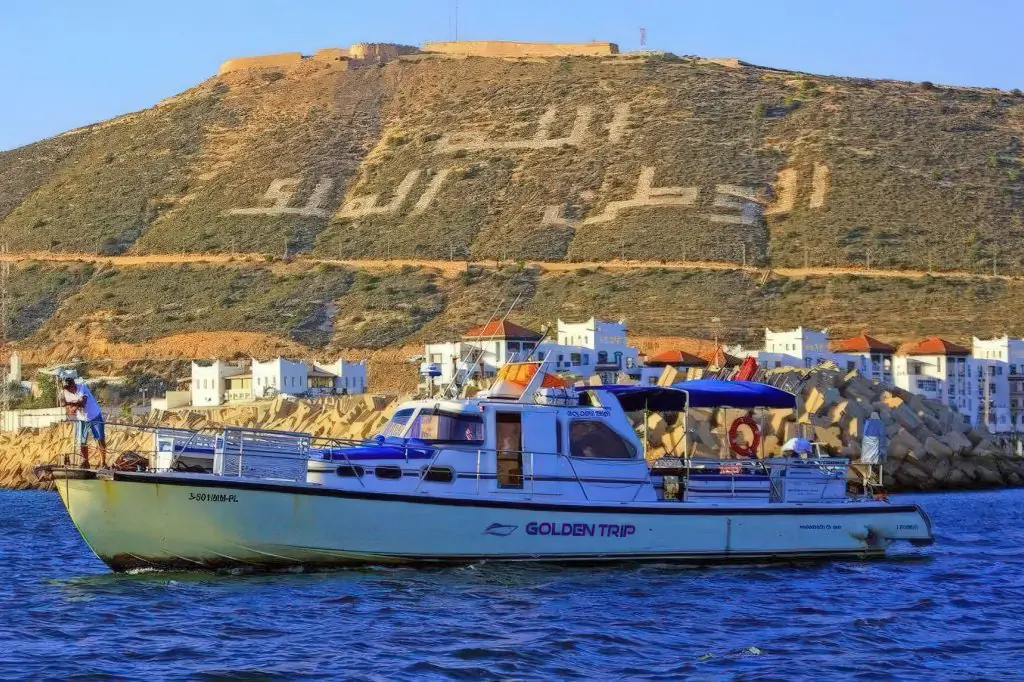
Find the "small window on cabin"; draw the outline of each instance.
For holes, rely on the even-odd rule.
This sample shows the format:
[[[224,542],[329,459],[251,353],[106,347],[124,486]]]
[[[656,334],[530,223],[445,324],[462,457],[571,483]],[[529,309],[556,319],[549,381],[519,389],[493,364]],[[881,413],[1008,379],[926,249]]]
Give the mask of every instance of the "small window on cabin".
[[[622,437],[603,422],[590,420],[580,420],[571,422],[570,429],[570,452],[573,457],[582,458],[621,459],[632,459],[635,455],[633,449]]]
[[[357,465],[343,465],[338,467],[336,472],[339,477],[362,477],[364,474],[364,467]]]
[[[429,466],[423,473],[423,477],[424,481],[429,482],[450,483],[454,481],[455,476],[453,468],[449,467]]]
[[[396,466],[377,466],[375,469],[375,474],[377,478],[382,479],[394,480],[402,478],[402,470]]]

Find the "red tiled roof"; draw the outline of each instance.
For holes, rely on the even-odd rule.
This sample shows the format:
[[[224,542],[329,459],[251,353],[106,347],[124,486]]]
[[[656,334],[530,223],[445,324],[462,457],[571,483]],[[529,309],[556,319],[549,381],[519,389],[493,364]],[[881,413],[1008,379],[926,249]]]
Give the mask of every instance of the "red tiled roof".
[[[535,341],[543,338],[540,333],[521,326],[506,320],[489,322],[485,325],[472,328],[463,334],[463,339],[474,339],[478,338],[487,339],[491,338],[500,339],[526,340]]]
[[[681,366],[704,367],[708,365],[707,360],[688,352],[681,350],[668,350],[659,353],[647,359],[646,365],[651,366]]]
[[[958,356],[966,356],[971,354],[970,349],[946,340],[936,336],[931,336],[917,342],[906,344],[900,347],[899,353],[903,355],[935,355]]]
[[[681,357],[689,356],[696,358],[698,362],[691,366],[705,366],[712,365],[716,367],[737,366],[742,362],[737,358],[725,353],[721,345],[717,345],[711,340],[692,338],[677,338],[672,341],[676,348],[660,352],[653,356],[648,357],[647,364],[657,366],[661,363],[662,356],[673,357],[666,354],[676,353]],[[673,361],[665,364],[684,364],[686,363]]]
[[[848,353],[863,353],[870,352],[891,353],[895,351],[895,347],[863,333],[857,336],[836,341],[831,344],[831,350],[835,352]]]

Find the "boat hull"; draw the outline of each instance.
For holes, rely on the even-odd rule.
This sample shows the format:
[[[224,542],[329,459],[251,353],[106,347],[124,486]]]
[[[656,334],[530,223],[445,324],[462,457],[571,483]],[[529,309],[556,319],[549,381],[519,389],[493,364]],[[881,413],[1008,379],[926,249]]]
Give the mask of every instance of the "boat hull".
[[[534,500],[400,495],[330,489],[316,486],[206,477],[124,473],[90,474],[60,477],[56,486],[78,530],[96,555],[116,571],[141,568],[184,569],[311,567],[399,563],[459,563],[479,561],[677,561],[682,562],[757,561],[874,556],[882,554],[894,540],[931,543],[929,520],[917,506],[870,503],[739,506],[724,504],[581,505]]]

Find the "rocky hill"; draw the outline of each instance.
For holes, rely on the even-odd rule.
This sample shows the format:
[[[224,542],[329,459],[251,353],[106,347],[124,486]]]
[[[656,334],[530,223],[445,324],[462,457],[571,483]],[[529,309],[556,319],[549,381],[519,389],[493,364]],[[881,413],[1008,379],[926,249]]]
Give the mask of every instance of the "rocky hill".
[[[171,334],[251,330],[314,348],[381,348],[452,333],[491,313],[495,298],[523,291],[525,323],[596,314],[627,316],[634,333],[651,336],[701,333],[717,315],[737,338],[756,336],[764,325],[813,324],[899,337],[928,332],[956,336],[1019,329],[1022,321],[1012,304],[1022,285],[1019,281],[973,279],[973,273],[1024,275],[1024,97],[1018,92],[819,76],[666,54],[504,58],[404,52],[372,64],[300,58],[240,64],[153,108],[0,154],[0,232],[12,252],[53,254],[267,254],[266,260],[122,267],[93,263],[23,264],[14,270],[13,336],[33,347],[69,347],[60,335],[76,325],[97,325],[110,341],[135,342]],[[768,277],[742,269],[658,271],[658,261],[715,261],[770,268],[866,266],[873,268],[960,271],[960,278]],[[332,266],[324,259],[503,260],[505,268],[444,274],[424,267]],[[611,261],[647,261],[646,269],[560,272],[508,265],[516,261]],[[268,262],[287,253],[321,261]]]

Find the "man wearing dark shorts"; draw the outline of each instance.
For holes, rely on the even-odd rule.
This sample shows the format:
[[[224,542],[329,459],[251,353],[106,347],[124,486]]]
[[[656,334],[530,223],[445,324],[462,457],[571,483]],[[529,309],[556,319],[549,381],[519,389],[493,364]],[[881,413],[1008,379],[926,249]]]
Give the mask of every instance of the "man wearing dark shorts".
[[[68,377],[63,380],[62,389],[62,400],[68,411],[68,415],[74,422],[76,441],[80,449],[84,468],[90,468],[87,442],[90,435],[95,439],[100,451],[100,467],[106,467],[106,453],[105,428],[102,412],[91,391],[85,383],[76,383],[74,378]]]

